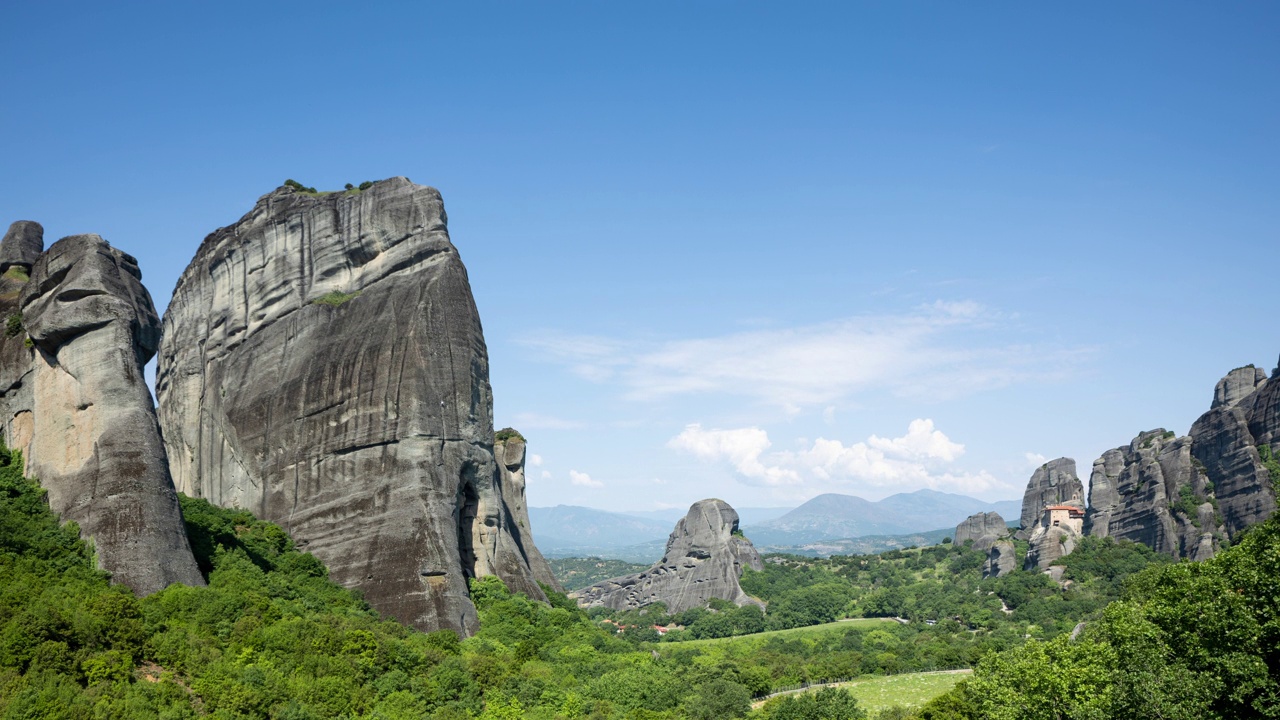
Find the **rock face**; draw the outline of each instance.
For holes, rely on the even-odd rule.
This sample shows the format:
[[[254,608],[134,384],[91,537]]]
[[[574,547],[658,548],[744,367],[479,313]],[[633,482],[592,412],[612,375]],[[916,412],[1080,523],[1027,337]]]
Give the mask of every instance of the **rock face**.
[[[1214,397],[1211,409],[1216,409],[1222,407],[1234,407],[1265,383],[1267,379],[1266,372],[1260,368],[1250,365],[1233,370],[1218,382],[1215,388]]]
[[[1213,407],[1193,424],[1190,432],[1193,457],[1208,478],[1211,492],[1222,518],[1223,533],[1230,539],[1249,526],[1262,522],[1274,512],[1276,507],[1276,482],[1280,480],[1280,466],[1274,461],[1280,445],[1280,383],[1274,382],[1275,371],[1270,382],[1253,368],[1242,368],[1232,372],[1218,383]],[[1251,393],[1241,395],[1251,382],[1255,386]]]
[[[4,410],[6,442],[24,452],[27,473],[39,479],[48,492],[49,506],[65,520],[77,521],[83,534],[93,540],[100,566],[142,596],[174,583],[204,585],[189,546],[143,370],[159,344],[159,321],[135,260],[93,234],[63,238],[42,254],[42,231],[37,223],[16,223],[0,245],[7,267],[30,265],[30,281],[8,275],[4,281],[4,311],[17,310],[25,332],[7,333],[0,354],[0,405]]]
[[[262,197],[243,219],[208,236],[179,280],[166,314],[157,375],[160,418],[177,488],[224,506],[241,506],[287,528],[298,544],[328,564],[333,580],[357,589],[380,612],[424,630],[447,628],[469,635],[478,627],[467,579],[496,574],[513,591],[544,599],[531,566],[529,542],[502,493],[503,479],[495,456],[487,352],[465,269],[449,237],[444,206],[438,191],[395,177],[364,190],[317,195],[283,187]]]
[[[512,530],[513,537],[525,553],[532,573],[535,580],[552,588],[558,592],[563,592],[563,588],[555,577],[552,569],[533,542],[531,526],[526,500],[525,464],[526,454],[526,441],[520,434],[507,428],[495,438],[494,455],[501,474],[501,495],[507,506],[508,512],[514,523]]]
[[[1029,548],[1024,564],[1024,570],[1046,570],[1056,560],[1071,553],[1082,535],[1068,528],[1053,526],[1047,527],[1041,526],[1036,529],[1029,540]]]
[[[17,265],[29,271],[43,252],[44,248],[43,237],[43,228],[39,223],[32,221],[13,222],[0,243],[0,274]]]
[[[970,540],[974,541],[972,547],[977,550],[988,551],[995,543],[999,539],[1009,535],[1009,530],[1004,519],[997,512],[986,512],[972,515],[964,520],[957,526],[954,537],[954,544],[961,545]]]
[[[603,606],[615,610],[636,609],[661,600],[672,614],[704,605],[712,598],[727,600],[740,606],[750,603],[760,604],[742,591],[738,581],[744,569],[763,570],[761,559],[750,541],[738,532],[738,514],[723,500],[707,499],[693,504],[686,516],[678,522],[668,541],[663,558],[651,568],[640,573],[601,582],[572,594],[583,607]]]
[[[1192,456],[1192,437],[1176,437],[1173,432],[1157,429],[1139,434],[1128,446],[1109,450],[1095,462],[1091,479],[1090,507],[1086,519],[1085,534],[1139,542],[1168,555],[1198,560],[1210,558],[1217,552],[1217,540],[1224,530],[1215,510],[1211,484],[1203,468]]]
[[[994,542],[988,552],[988,558],[982,567],[983,578],[1000,577],[1008,574],[1017,568],[1016,551],[1013,542],[1007,539],[1001,539]]]
[[[1015,536],[1019,539],[1029,539],[1045,507],[1049,505],[1064,504],[1078,505],[1082,510],[1085,505],[1085,495],[1083,486],[1076,473],[1076,464],[1072,458],[1059,458],[1043,464],[1034,472],[1024,493],[1020,523],[1020,527]]]

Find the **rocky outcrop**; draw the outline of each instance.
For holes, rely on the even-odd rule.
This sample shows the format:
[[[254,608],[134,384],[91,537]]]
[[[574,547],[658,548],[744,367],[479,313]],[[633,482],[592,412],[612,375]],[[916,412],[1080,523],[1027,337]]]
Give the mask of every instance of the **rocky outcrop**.
[[[636,609],[657,602],[663,602],[671,614],[706,605],[711,598],[727,600],[740,606],[750,603],[761,604],[742,591],[738,581],[744,569],[762,570],[763,565],[754,547],[739,531],[737,513],[723,500],[707,499],[693,504],[685,517],[678,522],[668,541],[663,558],[651,568],[640,573],[604,581],[571,594],[583,608],[601,606],[616,610]]]
[[[1224,530],[1216,511],[1212,485],[1202,467],[1192,456],[1192,437],[1176,437],[1174,432],[1157,429],[1139,434],[1128,446],[1109,450],[1095,462],[1091,478],[1090,504],[1085,523],[1085,534],[1139,542],[1168,555],[1199,560],[1214,556],[1218,539]]]
[[[316,194],[283,187],[262,197],[243,219],[208,236],[179,280],[165,317],[157,375],[159,414],[177,487],[221,505],[243,507],[286,528],[298,544],[326,563],[334,580],[359,591],[380,612],[424,630],[450,628],[466,635],[477,630],[477,616],[468,594],[469,577],[496,575],[512,590],[544,600],[531,566],[529,543],[502,492],[503,480],[495,455],[487,352],[465,269],[449,237],[443,201],[436,190],[393,177],[361,191]]]
[[[1069,528],[1056,526],[1041,526],[1036,528],[1029,540],[1028,552],[1024,564],[1024,570],[1046,570],[1059,558],[1072,553],[1082,535]]]
[[[525,475],[526,439],[513,429],[506,428],[495,435],[494,454],[501,476],[501,495],[508,508],[508,512],[513,521],[512,536],[524,552],[535,580],[550,587],[558,592],[564,591],[549,565],[534,543],[526,499],[526,479]]]
[[[1280,477],[1274,477],[1271,468],[1280,476],[1280,466],[1274,463],[1280,444],[1280,383],[1259,377],[1253,368],[1242,368],[1234,371],[1218,383],[1213,407],[1193,424],[1190,433],[1194,460],[1203,471],[1222,519],[1223,533],[1230,539],[1249,526],[1262,522],[1274,512],[1276,507],[1276,484]],[[1252,392],[1241,395],[1251,382],[1255,385]]]
[[[42,228],[36,223],[15,223],[0,245],[6,267],[30,268],[30,275],[5,273],[0,304],[10,319],[0,354],[0,405],[4,413],[6,442],[25,453],[27,475],[37,477],[48,493],[49,506],[63,519],[77,522],[83,534],[93,541],[99,565],[142,596],[174,583],[204,584],[189,547],[143,369],[159,345],[159,321],[135,260],[94,234],[62,238],[43,254]]]
[[[1078,505],[1082,510],[1085,506],[1085,495],[1083,486],[1076,473],[1076,464],[1072,458],[1059,458],[1041,465],[1033,474],[1024,493],[1020,522],[1020,527],[1015,536],[1019,539],[1029,539],[1045,507],[1050,505],[1063,504]]]
[[[1237,405],[1266,382],[1267,376],[1265,371],[1252,365],[1248,365],[1231,371],[1218,382],[1215,388],[1211,410],[1223,407],[1233,407]]]
[[[988,552],[988,557],[982,568],[983,578],[1000,577],[1008,574],[1017,568],[1016,550],[1012,541],[1008,539],[1001,539],[993,542]]]
[[[44,251],[43,228],[39,223],[32,221],[16,221],[11,225],[0,243],[0,273],[4,273],[12,267],[17,266],[29,271]]]
[[[975,550],[988,551],[995,543],[999,539],[1009,535],[1009,529],[1004,519],[997,512],[985,512],[972,515],[960,523],[955,530],[954,541],[955,545],[963,545],[969,541],[973,542],[972,546]]]

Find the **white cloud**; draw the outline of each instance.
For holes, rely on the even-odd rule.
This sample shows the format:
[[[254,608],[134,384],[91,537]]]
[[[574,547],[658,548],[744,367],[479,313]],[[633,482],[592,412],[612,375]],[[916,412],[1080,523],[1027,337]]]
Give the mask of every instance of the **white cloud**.
[[[1004,488],[1005,484],[983,470],[974,474],[943,468],[964,454],[964,446],[951,440],[928,419],[917,419],[910,423],[906,434],[897,438],[882,438],[872,435],[867,441],[846,445],[838,440],[819,438],[810,442],[801,440],[798,450],[768,452],[772,445],[765,431],[755,427],[725,430],[707,430],[696,424],[690,425],[668,442],[668,446],[706,461],[728,463],[750,484],[777,487],[803,485],[812,492],[820,489],[849,491],[887,489],[902,491],[930,488],[972,493]]]
[[[766,432],[758,428],[746,428],[730,430],[705,430],[698,424],[691,424],[681,433],[668,442],[669,447],[689,453],[703,460],[728,460],[740,474],[768,485],[794,484],[800,482],[800,478],[794,471],[783,468],[766,466],[760,459],[761,454],[771,446]]]
[[[899,396],[949,398],[1024,381],[1062,377],[1089,351],[1009,343],[1009,319],[972,302],[937,302],[904,314],[860,317],[794,328],[753,330],[712,337],[644,343],[607,338],[544,334],[522,341],[589,381],[618,383],[630,400],[654,400],[683,394],[716,393],[745,396],[784,408],[789,415],[806,406],[831,404],[858,392],[883,388]]]
[[[540,475],[541,479],[549,479],[552,477],[552,473],[548,471],[544,470],[543,470]]]
[[[1032,468],[1037,468],[1047,462],[1048,458],[1042,454],[1027,452],[1025,456],[1028,466]]]
[[[598,488],[603,487],[604,483],[600,481],[594,480],[586,473],[582,473],[575,470],[570,470],[569,473],[571,484],[578,486],[593,488]]]
[[[905,457],[934,458],[949,462],[953,461],[964,453],[964,446],[950,441],[945,434],[935,429],[932,419],[917,419],[910,422],[907,434],[900,438],[886,439],[873,435],[868,439],[867,444],[887,454]]]
[[[825,408],[822,415],[824,423],[828,425],[834,425],[836,416],[836,407],[832,405]]]
[[[528,465],[535,467],[539,467],[543,465],[543,459],[540,455],[536,454],[530,454],[528,460]]]

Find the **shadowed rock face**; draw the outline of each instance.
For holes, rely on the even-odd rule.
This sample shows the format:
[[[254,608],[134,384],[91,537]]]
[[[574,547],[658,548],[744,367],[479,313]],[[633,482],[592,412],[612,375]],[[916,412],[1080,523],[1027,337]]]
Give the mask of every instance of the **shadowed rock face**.
[[[500,470],[493,453],[492,403],[485,343],[465,269],[448,235],[443,204],[438,191],[394,177],[360,192],[314,196],[283,187],[263,197],[238,223],[210,234],[179,281],[165,317],[157,375],[159,414],[177,488],[224,506],[241,506],[287,528],[299,545],[326,562],[335,581],[357,589],[380,612],[424,630],[449,628],[468,635],[478,627],[467,578],[495,574],[513,590],[542,600],[527,553],[530,548],[504,498]]]
[[[0,274],[15,265],[30,269],[43,252],[44,248],[43,237],[43,228],[39,223],[32,221],[13,222],[0,243]]]
[[[110,246],[97,235],[80,235],[61,239],[37,260],[17,302],[34,347],[22,372],[6,367],[5,375],[19,374],[21,388],[10,386],[6,394],[9,440],[26,452],[27,471],[47,489],[50,507],[64,519],[78,522],[84,535],[93,538],[100,565],[139,594],[148,594],[176,582],[198,586],[204,583],[190,551],[148,390],[143,377],[143,365],[154,355],[159,339],[159,321],[134,259]]]
[[[983,578],[1000,577],[1008,574],[1017,568],[1016,551],[1013,542],[1007,539],[1001,539],[992,543],[988,553],[988,558],[982,569]]]
[[[512,535],[525,553],[535,580],[560,592],[564,592],[550,566],[534,544],[526,500],[525,462],[526,456],[526,442],[518,436],[502,440],[495,440],[494,453],[501,475],[501,493],[513,522]]]
[[[967,541],[972,540],[974,549],[982,551],[988,550],[994,545],[995,541],[1009,535],[1009,530],[1004,519],[996,512],[976,513],[958,524],[953,541],[958,545],[962,545]]]
[[[1076,473],[1075,460],[1068,458],[1058,458],[1043,465],[1034,472],[1025,491],[1021,512],[1020,527],[1016,534],[1017,539],[1029,539],[1046,505],[1071,504],[1084,508],[1085,499],[1084,488]]]
[[[660,601],[673,613],[704,606],[712,598],[727,600],[740,606],[750,603],[761,604],[742,591],[738,581],[744,569],[763,570],[763,565],[751,542],[738,533],[738,514],[726,503],[716,498],[693,503],[687,515],[678,522],[668,541],[664,557],[650,569],[640,573],[604,581],[571,594],[584,607],[604,606],[616,610],[634,609]]]
[[[1249,526],[1262,522],[1274,512],[1276,507],[1276,491],[1263,454],[1275,455],[1280,443],[1280,383],[1258,377],[1254,368],[1240,368],[1219,382],[1224,402],[1218,403],[1219,392],[1215,391],[1215,407],[1200,417],[1191,427],[1192,455],[1212,484],[1225,535],[1230,538]],[[1239,395],[1252,382],[1255,390],[1245,395]]]
[[[1211,486],[1203,469],[1192,457],[1191,437],[1174,438],[1174,433],[1158,429],[1142,433],[1127,446],[1110,450],[1095,462],[1091,478],[1090,503],[1085,525],[1086,534],[1139,542],[1168,555],[1199,560],[1214,556],[1217,549],[1216,537],[1223,530],[1215,519]]]

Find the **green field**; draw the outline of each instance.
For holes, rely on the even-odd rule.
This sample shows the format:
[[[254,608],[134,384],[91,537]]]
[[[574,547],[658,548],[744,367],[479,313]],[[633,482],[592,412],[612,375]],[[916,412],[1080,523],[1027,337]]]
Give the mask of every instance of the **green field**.
[[[837,685],[847,690],[857,699],[860,706],[871,712],[892,706],[918,707],[949,690],[970,674],[972,670],[956,670],[904,674],[869,678]],[[756,707],[765,703],[759,702]]]
[[[857,627],[866,627],[894,621],[889,618],[855,618],[817,625],[722,638],[692,640],[664,643],[658,647],[694,647],[739,642],[750,642],[758,640],[766,640],[777,637],[785,637],[793,639],[822,634],[835,631],[839,632]]]
[[[870,711],[876,711],[882,708],[898,705],[909,707],[917,707],[942,694],[950,689],[969,674],[970,670],[915,673],[888,676],[856,681],[842,685],[854,695],[861,706]]]

